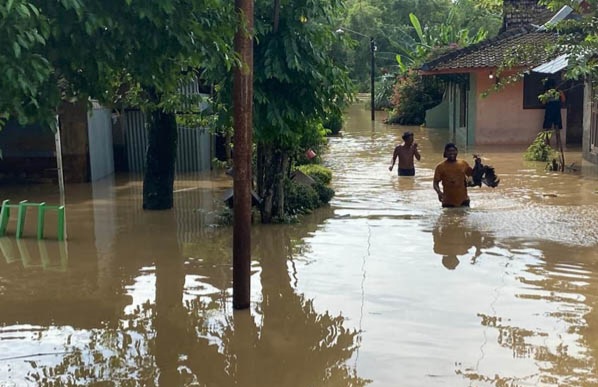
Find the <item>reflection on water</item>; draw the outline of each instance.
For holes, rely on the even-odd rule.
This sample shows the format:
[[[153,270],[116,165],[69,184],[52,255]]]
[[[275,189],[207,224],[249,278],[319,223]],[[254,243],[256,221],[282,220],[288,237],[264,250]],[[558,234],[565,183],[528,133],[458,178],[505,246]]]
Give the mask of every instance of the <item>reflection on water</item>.
[[[467,227],[467,209],[445,209],[441,214],[435,224],[433,232],[434,248],[434,252],[442,256],[442,263],[448,270],[454,270],[460,263],[459,256],[465,256],[469,254],[470,261],[473,265],[483,252],[483,248],[487,249],[495,245],[495,242],[491,236],[484,236],[479,230]]]
[[[51,270],[66,271],[68,263],[68,257],[67,242],[55,242],[43,240],[27,239],[18,239],[7,237],[0,237],[0,255],[3,256],[7,264],[13,264],[20,263],[24,269],[33,268],[41,268],[44,270]]]
[[[499,188],[471,188],[472,208],[442,210],[432,187],[433,171],[447,137],[446,131],[412,127],[422,154],[415,177],[398,177],[387,170],[393,149],[405,128],[370,123],[368,111],[357,107],[350,112],[343,136],[331,139],[327,163],[333,170],[336,195],[329,207],[317,211],[296,225],[256,225],[252,230],[252,303],[249,311],[232,311],[231,288],[232,234],[229,227],[215,227],[223,191],[233,183],[222,173],[177,176],[174,211],[145,212],[141,210],[141,178],[119,176],[88,185],[67,186],[68,244],[47,240],[0,238],[0,385],[105,385],[216,386],[521,386],[598,386],[596,363],[598,344],[598,320],[595,309],[598,270],[597,255],[598,183],[591,167],[567,174],[545,172],[542,164],[521,161],[522,148],[488,147],[460,150],[460,157],[470,161],[475,150],[502,178]],[[58,201],[56,186],[4,187],[7,200]],[[581,157],[573,150],[565,157],[572,162]]]

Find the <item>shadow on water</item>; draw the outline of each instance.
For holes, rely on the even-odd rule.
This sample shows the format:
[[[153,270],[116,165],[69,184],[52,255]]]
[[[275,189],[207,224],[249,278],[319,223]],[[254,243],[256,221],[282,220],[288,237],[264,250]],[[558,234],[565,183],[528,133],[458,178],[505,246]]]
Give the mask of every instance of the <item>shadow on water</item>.
[[[358,105],[350,109],[343,135],[331,139],[325,162],[333,170],[336,195],[329,206],[306,217],[301,224],[256,226],[252,230],[252,301],[250,311],[232,311],[232,233],[229,227],[216,227],[223,191],[232,185],[229,177],[218,173],[177,176],[174,211],[142,212],[140,178],[119,175],[91,185],[67,186],[67,243],[54,241],[55,226],[48,225],[48,238],[38,242],[35,236],[35,213],[28,214],[24,239],[14,239],[14,218],[9,224],[9,235],[0,240],[0,385],[297,386],[498,386],[533,385],[598,386],[596,363],[598,347],[598,318],[596,314],[598,279],[597,180],[588,169],[566,174],[546,172],[541,164],[523,162],[520,148],[481,147],[460,150],[460,157],[470,161],[474,152],[480,153],[502,178],[499,188],[471,188],[472,209],[442,210],[432,189],[432,174],[447,136],[446,130],[411,127],[423,155],[413,178],[400,178],[387,170],[393,150],[405,128],[369,121],[369,112]],[[23,199],[51,202],[58,197],[54,185],[3,187],[3,195],[15,202]],[[570,150],[566,160],[576,161],[580,154]]]

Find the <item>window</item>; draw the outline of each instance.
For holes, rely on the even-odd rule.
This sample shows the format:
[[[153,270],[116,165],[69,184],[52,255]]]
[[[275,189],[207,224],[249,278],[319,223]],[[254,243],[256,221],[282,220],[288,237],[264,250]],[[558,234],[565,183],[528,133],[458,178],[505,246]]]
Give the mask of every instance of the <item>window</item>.
[[[459,88],[459,127],[463,127],[467,126],[467,92],[466,85],[462,83],[458,86]]]
[[[533,72],[524,76],[523,91],[523,109],[541,109],[545,108],[538,98],[539,95],[544,93],[545,89],[544,83],[546,79],[553,78],[557,81],[557,85],[560,81],[560,77],[552,74],[535,73]]]

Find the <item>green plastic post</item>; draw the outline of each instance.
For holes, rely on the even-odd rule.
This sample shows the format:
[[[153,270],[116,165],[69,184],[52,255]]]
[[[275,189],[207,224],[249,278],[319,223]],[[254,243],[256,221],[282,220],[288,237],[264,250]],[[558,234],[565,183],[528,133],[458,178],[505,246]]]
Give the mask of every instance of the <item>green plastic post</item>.
[[[65,214],[65,210],[64,206],[59,206],[58,209],[58,228],[57,233],[59,242],[64,240],[65,232],[65,226],[64,222]]]
[[[44,231],[44,227],[45,211],[46,207],[45,206],[45,202],[43,202],[39,204],[38,209],[38,213],[37,234],[37,239],[39,240],[43,239]]]
[[[21,238],[23,233],[25,221],[26,213],[26,206],[27,200],[24,200],[19,203],[18,210],[17,227],[16,234],[16,238],[19,239]]]
[[[5,200],[2,202],[2,206],[0,212],[0,237],[5,235],[7,227],[10,214],[9,200]]]

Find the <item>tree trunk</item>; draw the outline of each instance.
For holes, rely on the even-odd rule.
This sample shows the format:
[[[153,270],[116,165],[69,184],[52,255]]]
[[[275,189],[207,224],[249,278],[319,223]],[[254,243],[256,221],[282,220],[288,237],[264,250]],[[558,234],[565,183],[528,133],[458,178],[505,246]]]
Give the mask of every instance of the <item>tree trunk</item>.
[[[276,194],[275,198],[276,210],[277,216],[282,217],[285,212],[285,205],[284,184],[285,176],[286,178],[289,162],[289,158],[286,152],[281,151],[279,162],[280,162],[280,166],[277,172],[276,179]]]
[[[263,144],[259,144],[257,157],[258,163],[258,172],[257,176],[258,192],[263,199],[261,214],[262,223],[271,223],[273,219],[284,215],[284,180],[289,161],[288,155],[283,150],[274,150],[269,146]]]
[[[271,184],[268,172],[269,166],[269,161],[272,156],[271,148],[260,142],[257,149],[257,178],[258,192],[263,201],[261,209],[261,219],[262,223],[267,224],[272,222],[272,216],[273,194],[271,188]]]
[[[148,131],[149,143],[146,156],[146,165],[143,189],[143,209],[152,210],[156,210],[169,209],[173,207],[173,195],[177,140],[177,127],[174,113],[167,113],[161,110],[157,110],[150,113],[148,119]]]
[[[256,169],[255,173],[257,195],[262,198],[266,197],[265,196],[265,192],[263,191],[265,187],[264,181],[265,171],[266,161],[265,163],[266,155],[267,151],[265,145],[262,143],[258,143],[256,150]]]

